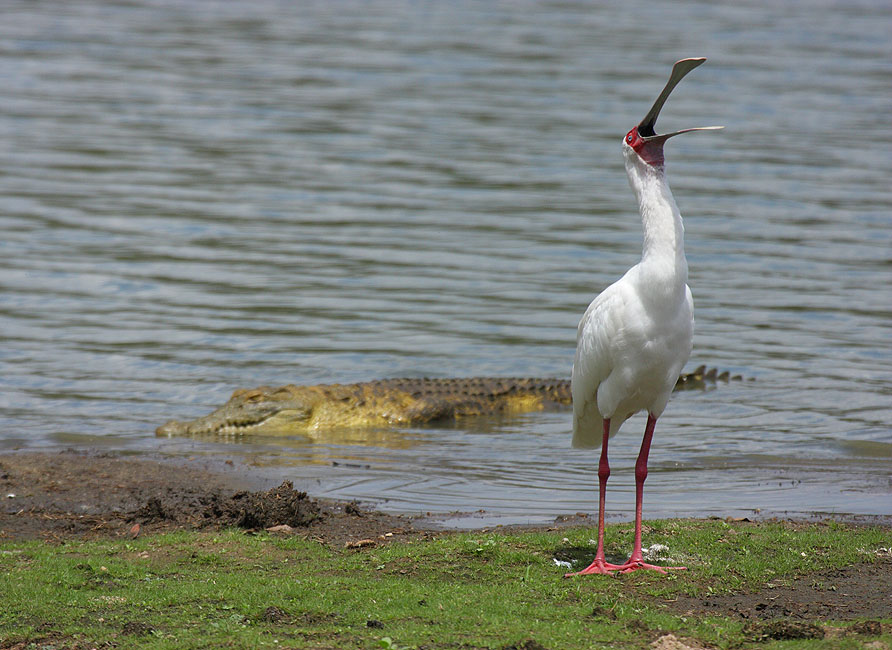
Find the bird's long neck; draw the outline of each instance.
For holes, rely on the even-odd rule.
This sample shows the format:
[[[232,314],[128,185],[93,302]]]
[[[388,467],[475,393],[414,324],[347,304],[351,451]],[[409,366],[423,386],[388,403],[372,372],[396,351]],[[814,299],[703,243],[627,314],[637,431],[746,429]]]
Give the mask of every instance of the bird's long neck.
[[[644,233],[641,266],[652,286],[658,278],[657,288],[661,291],[681,290],[687,282],[687,264],[684,251],[684,228],[682,219],[667,182],[663,168],[647,165],[634,154],[627,158],[626,166],[631,186],[637,195]]]

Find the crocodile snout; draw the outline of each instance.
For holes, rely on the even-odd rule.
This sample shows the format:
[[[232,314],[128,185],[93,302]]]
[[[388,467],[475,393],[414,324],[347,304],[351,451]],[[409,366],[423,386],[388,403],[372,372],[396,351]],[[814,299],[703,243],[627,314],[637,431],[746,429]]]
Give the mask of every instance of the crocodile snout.
[[[171,420],[166,423],[158,427],[155,432],[156,436],[163,437],[172,437],[185,434],[187,429],[186,423],[174,420]]]

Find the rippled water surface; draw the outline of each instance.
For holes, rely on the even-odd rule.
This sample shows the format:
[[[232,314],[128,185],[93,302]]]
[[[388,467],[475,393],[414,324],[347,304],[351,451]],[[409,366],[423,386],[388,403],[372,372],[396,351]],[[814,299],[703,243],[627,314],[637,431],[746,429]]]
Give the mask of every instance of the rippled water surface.
[[[0,6],[0,337],[0,450],[77,447],[246,461],[262,480],[290,479],[315,495],[360,499],[396,512],[487,510],[504,521],[535,521],[594,508],[595,453],[570,449],[566,411],[396,431],[226,442],[155,438],[154,428],[168,419],[202,416],[226,400],[233,389],[264,384],[347,382],[392,376],[569,375],[578,319],[593,296],[638,260],[641,225],[622,165],[620,137],[643,116],[678,57],[709,56],[666,103],[662,130],[723,123],[725,132],[680,137],[667,146],[668,177],[684,217],[698,328],[690,367],[705,363],[755,380],[676,395],[657,428],[647,492],[647,516],[804,512],[892,514],[892,319],[892,45],[888,2],[809,3],[621,2],[406,3],[398,2],[46,2]],[[639,415],[612,442],[611,515],[629,517],[633,499],[632,469],[644,424]]]

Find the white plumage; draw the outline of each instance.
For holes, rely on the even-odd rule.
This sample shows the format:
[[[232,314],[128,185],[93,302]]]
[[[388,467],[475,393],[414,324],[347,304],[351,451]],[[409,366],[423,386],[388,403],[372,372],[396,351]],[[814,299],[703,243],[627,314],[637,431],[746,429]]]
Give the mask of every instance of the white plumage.
[[[703,127],[659,135],[653,130],[662,105],[678,82],[706,59],[698,58],[677,61],[669,80],[645,118],[624,137],[623,146],[627,175],[638,200],[644,238],[642,260],[596,297],[585,312],[577,331],[577,347],[572,376],[573,420],[573,447],[602,448],[598,468],[599,490],[598,547],[594,562],[577,574],[603,574],[615,571],[627,572],[645,568],[666,571],[643,561],[641,546],[641,524],[644,481],[647,475],[647,462],[655,424],[666,407],[678,377],[691,352],[694,326],[692,293],[687,285],[688,270],[684,250],[684,224],[665,177],[663,147],[666,139],[684,132],[722,127]],[[604,522],[606,482],[610,474],[607,451],[609,437],[617,432],[625,420],[641,410],[648,413],[647,425],[636,465],[636,500],[635,537],[632,556],[622,565],[606,563],[604,551]]]
[[[641,261],[626,272],[622,278],[603,291],[589,306],[578,327],[577,348],[572,377],[572,391],[574,408],[573,447],[596,448],[601,444],[602,418],[610,418],[611,435],[632,415],[643,410],[658,418],[663,412],[679,375],[691,352],[693,340],[693,300],[687,283],[687,265],[684,252],[684,230],[681,216],[670,191],[662,167],[655,168],[644,162],[624,139],[623,146],[630,183],[637,194],[644,232],[644,247]]]

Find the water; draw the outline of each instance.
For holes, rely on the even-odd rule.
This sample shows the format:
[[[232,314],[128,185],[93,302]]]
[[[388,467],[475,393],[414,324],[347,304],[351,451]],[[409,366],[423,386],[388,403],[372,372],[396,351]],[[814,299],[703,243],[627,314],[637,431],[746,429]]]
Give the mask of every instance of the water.
[[[236,459],[262,480],[288,478],[317,496],[354,498],[399,512],[485,511],[501,521],[540,521],[594,507],[595,453],[569,449],[568,413],[546,413],[442,427],[352,433],[324,439],[250,439],[238,444],[154,437],[157,424],[207,414],[235,389],[263,384],[349,382],[390,376],[569,375],[577,321],[592,297],[638,260],[641,228],[622,165],[619,139],[646,111],[678,57],[705,55],[711,60],[683,82],[660,118],[661,130],[724,123],[725,132],[680,137],[667,146],[669,179],[684,216],[698,328],[690,368],[703,362],[756,380],[676,395],[657,428],[645,505],[647,516],[777,513],[892,514],[892,327],[891,173],[892,169],[892,8],[885,2],[714,3],[585,2],[443,3],[385,2],[46,2],[5,3],[0,10],[0,328],[0,450],[93,447],[136,454]],[[611,444],[610,516],[628,519],[633,505],[632,469],[644,423],[637,416]]]

